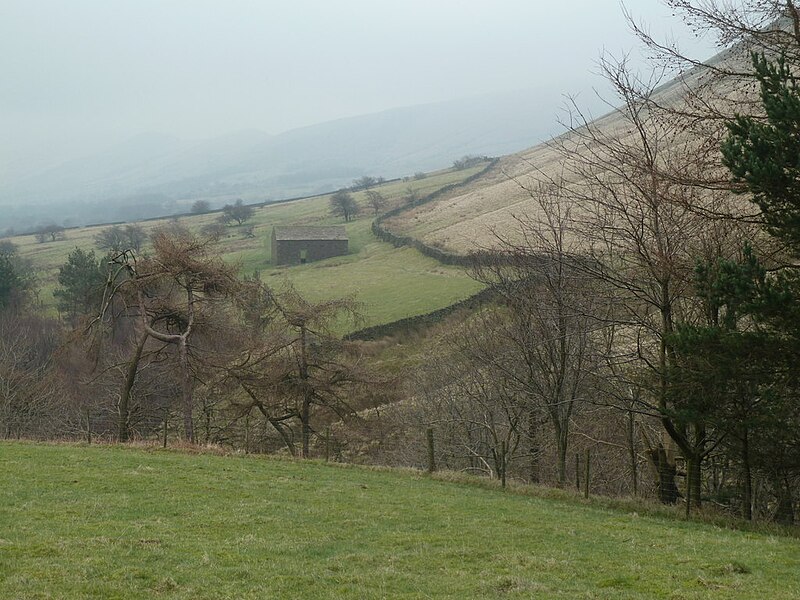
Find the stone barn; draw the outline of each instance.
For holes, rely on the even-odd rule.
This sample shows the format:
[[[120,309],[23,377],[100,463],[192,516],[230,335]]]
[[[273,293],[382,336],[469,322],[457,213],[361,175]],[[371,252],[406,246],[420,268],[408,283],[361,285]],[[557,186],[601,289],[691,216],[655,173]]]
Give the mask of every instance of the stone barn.
[[[271,248],[273,265],[288,265],[301,264],[347,254],[348,250],[348,238],[345,226],[275,226],[272,233]]]

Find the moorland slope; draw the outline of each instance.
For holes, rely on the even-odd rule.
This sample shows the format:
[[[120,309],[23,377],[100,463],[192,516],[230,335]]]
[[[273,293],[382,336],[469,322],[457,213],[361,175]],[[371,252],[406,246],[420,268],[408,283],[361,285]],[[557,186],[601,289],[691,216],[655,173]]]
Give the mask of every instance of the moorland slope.
[[[404,212],[385,221],[384,226],[397,235],[412,237],[428,245],[457,253],[463,253],[496,245],[498,232],[504,238],[513,239],[519,231],[521,219],[536,219],[541,209],[530,191],[538,182],[555,181],[564,176],[571,184],[581,185],[587,182],[581,173],[564,172],[565,156],[571,161],[590,160],[581,153],[592,154],[592,143],[581,141],[586,128],[580,126],[583,121],[611,144],[636,146],[638,133],[624,115],[625,111],[616,108],[596,119],[574,107],[572,117],[578,125],[554,139],[520,152],[502,157],[491,170],[466,186],[426,204]],[[700,67],[679,75],[657,87],[652,95],[653,104],[661,107],[678,106],[685,99],[687,89],[698,93],[710,104],[740,102],[745,98],[741,82],[716,77],[715,73]],[[730,68],[748,64],[743,49],[736,47],[710,58],[706,64]],[[684,147],[692,147],[692,137],[679,133],[672,137],[666,136],[658,142],[663,146],[660,150],[663,154],[684,152]],[[616,106],[618,99],[609,105]]]

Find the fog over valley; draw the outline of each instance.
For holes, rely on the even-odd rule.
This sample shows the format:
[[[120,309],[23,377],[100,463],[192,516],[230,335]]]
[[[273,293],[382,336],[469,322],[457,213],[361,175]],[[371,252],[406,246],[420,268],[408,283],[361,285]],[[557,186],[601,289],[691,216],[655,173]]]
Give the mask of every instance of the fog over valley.
[[[7,217],[33,215],[40,204],[45,215],[53,205],[76,208],[71,226],[99,218],[97,203],[107,220],[153,216],[151,211],[184,211],[199,197],[221,206],[233,197],[255,202],[322,193],[348,184],[354,179],[367,174],[392,178],[450,166],[454,159],[466,154],[500,155],[523,149],[547,137],[554,130],[552,118],[543,118],[538,107],[546,96],[530,92],[515,92],[397,109],[300,128],[272,136],[256,130],[242,131],[204,140],[190,140],[164,134],[140,134],[107,150],[13,179],[8,177],[2,191],[2,201],[10,205]],[[144,203],[147,209],[124,205]]]
[[[331,191],[362,175],[394,177],[445,167],[464,154],[501,155],[529,147],[560,131],[558,119],[566,95],[576,95],[587,110],[601,113],[609,109],[599,98],[605,84],[595,76],[597,55],[604,49],[621,54],[635,45],[617,1],[564,3],[507,1],[496,3],[442,1],[375,3],[357,0],[330,3],[307,0],[293,3],[137,2],[106,3],[94,0],[5,3],[0,21],[0,50],[7,59],[0,66],[0,126],[4,141],[0,150],[0,226],[26,230],[51,220],[68,225],[177,213],[200,197],[220,206],[234,197],[254,202]],[[631,6],[632,15],[670,39],[676,26],[662,5]],[[705,51],[709,44],[680,32],[682,44]]]

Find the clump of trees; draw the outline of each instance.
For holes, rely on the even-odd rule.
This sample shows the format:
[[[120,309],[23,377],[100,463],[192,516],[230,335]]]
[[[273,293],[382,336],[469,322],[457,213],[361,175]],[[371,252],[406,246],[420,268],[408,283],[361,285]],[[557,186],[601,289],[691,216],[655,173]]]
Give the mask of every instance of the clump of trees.
[[[4,438],[53,438],[63,436],[75,430],[74,411],[71,415],[63,393],[63,377],[56,367],[55,354],[62,339],[57,325],[48,319],[23,311],[20,304],[0,304],[0,435]]]
[[[644,81],[630,72],[625,62],[606,58],[600,64],[616,92],[614,131],[586,118],[574,105],[570,133],[552,143],[561,156],[563,179],[521,185],[538,194],[537,185],[550,186],[559,206],[572,206],[572,216],[558,226],[581,245],[558,261],[606,302],[586,312],[600,325],[591,339],[605,345],[593,400],[629,416],[628,445],[634,457],[638,451],[647,458],[657,476],[657,493],[664,503],[674,503],[683,496],[687,511],[709,497],[722,498],[748,518],[753,515],[753,464],[760,463],[758,478],[773,500],[761,501],[759,510],[766,511],[774,499],[773,517],[786,521],[798,473],[792,438],[771,429],[769,415],[780,415],[783,422],[793,423],[794,386],[780,357],[793,356],[794,272],[775,263],[769,276],[757,255],[774,262],[791,244],[790,234],[781,234],[781,226],[792,227],[793,192],[787,187],[792,171],[780,158],[793,152],[791,107],[798,105],[790,71],[761,57],[754,62],[764,114],[733,115],[748,104],[710,100],[706,86],[686,87],[684,99],[661,106],[656,91],[659,81]],[[758,30],[742,29],[741,13],[712,3],[679,3],[689,15],[749,41],[798,43],[791,35],[762,35]],[[526,227],[523,246],[538,252],[544,245],[529,238],[553,222],[553,209],[538,210],[537,222]],[[771,238],[764,237],[751,213],[730,192],[752,194]],[[724,65],[709,67],[715,76],[743,77]],[[642,449],[631,434],[639,421]],[[662,54],[676,56],[674,48],[660,47]],[[788,16],[798,17],[793,3],[788,4]],[[782,439],[781,445],[770,444],[766,439]],[[631,461],[635,487],[636,461]],[[759,438],[757,452],[750,443]],[[532,347],[547,345],[533,340]]]
[[[59,268],[58,281],[59,286],[53,293],[59,313],[66,316],[71,322],[91,314],[96,311],[102,300],[105,286],[107,281],[109,257],[98,259],[93,250],[86,251],[76,247],[68,256],[66,263]]]
[[[359,212],[360,208],[353,195],[345,190],[341,190],[332,194],[329,201],[331,214],[335,216],[344,218],[345,222],[351,221]]]
[[[490,159],[486,156],[466,155],[460,158],[453,161],[453,168],[457,170],[462,170],[476,166]]]
[[[385,178],[380,176],[376,177],[366,175],[361,177],[354,180],[351,186],[351,190],[355,191],[366,190],[381,184],[385,183]]]
[[[379,192],[375,190],[368,190],[365,195],[366,195],[367,204],[373,209],[375,215],[378,215],[381,210],[386,206],[386,199],[384,195]]]
[[[52,225],[47,225],[40,228],[35,232],[35,238],[38,243],[42,243],[58,241],[65,239],[65,228],[59,225],[51,224]]]
[[[507,471],[535,482],[544,478],[563,486],[571,475],[579,482],[585,461],[577,458],[573,469],[564,456],[569,444],[593,451],[593,485],[607,491],[641,493],[644,459],[652,466],[654,491],[663,503],[684,502],[687,512],[709,499],[745,516],[793,522],[800,474],[796,364],[799,289],[795,272],[800,208],[796,187],[797,130],[800,116],[800,95],[793,74],[798,58],[800,13],[795,4],[748,4],[743,11],[717,2],[675,3],[696,24],[720,30],[724,42],[741,41],[758,50],[750,74],[740,63],[714,63],[700,84],[684,85],[684,98],[662,105],[656,91],[660,80],[645,81],[630,72],[625,62],[606,58],[600,64],[616,92],[614,131],[588,119],[573,105],[570,132],[552,143],[561,156],[561,178],[519,182],[536,202],[535,214],[520,220],[520,234],[510,239],[499,236],[496,245],[477,256],[476,278],[495,287],[500,303],[479,313],[437,347],[413,389],[418,402],[401,416],[437,431],[439,464],[498,475]],[[756,81],[760,98],[716,95],[718,81]],[[689,64],[673,46],[660,46],[639,29],[640,35],[663,62]],[[737,193],[753,200],[756,211],[739,200]]]
[[[0,240],[0,309],[6,309],[24,304],[29,298],[33,290],[35,281],[33,271],[28,261],[22,259],[19,255],[17,246],[9,240]]]
[[[231,224],[235,222],[238,225],[242,225],[253,217],[255,213],[255,209],[249,205],[245,205],[241,199],[237,199],[233,204],[226,204],[223,208],[220,218],[221,222],[227,225]]]
[[[164,229],[155,232],[152,238],[153,253],[144,257],[130,251],[121,252],[112,258],[112,264],[117,267],[117,276],[112,278],[112,286],[105,298],[104,310],[108,309],[111,301],[120,299],[125,303],[127,317],[135,317],[133,340],[136,344],[130,366],[130,375],[135,377],[138,362],[149,338],[167,347],[173,347],[177,361],[185,439],[195,442],[193,419],[194,403],[193,397],[194,381],[190,359],[191,351],[197,331],[210,316],[212,306],[221,298],[233,298],[238,288],[234,268],[208,253],[208,241],[198,238],[187,231]],[[126,439],[126,426],[127,398],[122,404],[119,437]]]
[[[95,245],[99,249],[114,253],[129,249],[138,253],[147,241],[148,237],[141,225],[135,224],[128,224],[123,226],[115,225],[104,229],[94,236]]]
[[[368,381],[373,393],[380,383],[363,364],[358,346],[335,335],[330,329],[356,314],[356,305],[348,299],[312,304],[294,289],[272,290],[255,278],[239,278],[236,268],[216,257],[211,238],[196,235],[175,223],[153,230],[148,252],[127,248],[98,259],[94,252],[75,248],[61,268],[55,295],[64,321],[39,317],[25,294],[24,277],[4,277],[0,327],[4,337],[0,349],[0,435],[36,437],[75,436],[112,439],[159,438],[176,435],[188,442],[214,443],[263,451],[285,450],[293,454],[311,457],[324,425],[334,420],[354,418]],[[2,245],[2,257],[13,259],[17,250],[10,244]],[[31,360],[34,344],[42,360]]]
[[[206,200],[196,200],[191,207],[191,212],[194,214],[203,214],[209,212],[211,208],[210,202]]]

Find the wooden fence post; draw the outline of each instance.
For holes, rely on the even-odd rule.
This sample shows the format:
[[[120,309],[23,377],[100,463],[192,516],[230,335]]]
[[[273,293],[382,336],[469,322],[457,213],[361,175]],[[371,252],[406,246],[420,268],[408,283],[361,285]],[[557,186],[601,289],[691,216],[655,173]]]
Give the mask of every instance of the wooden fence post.
[[[691,483],[692,471],[691,460],[687,458],[686,463],[686,469],[685,485],[686,495],[685,518],[689,519],[691,507],[692,495]]]
[[[330,459],[330,426],[327,426],[325,433],[325,460],[327,463]]]
[[[426,432],[427,438],[428,462],[428,472],[433,473],[436,469],[434,447],[434,437],[432,428],[428,428]]]
[[[165,409],[164,415],[163,428],[163,436],[162,447],[165,448],[167,447],[168,425],[169,414],[169,410]]]
[[[505,440],[501,442],[501,484],[504,489],[506,486],[506,481],[507,459],[507,443]]]
[[[585,471],[584,492],[584,496],[587,500],[589,497],[589,493],[590,471],[590,451],[587,447],[585,457]]]

